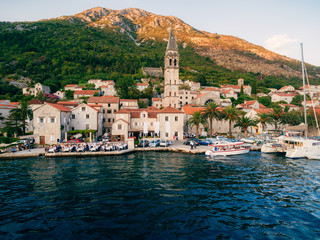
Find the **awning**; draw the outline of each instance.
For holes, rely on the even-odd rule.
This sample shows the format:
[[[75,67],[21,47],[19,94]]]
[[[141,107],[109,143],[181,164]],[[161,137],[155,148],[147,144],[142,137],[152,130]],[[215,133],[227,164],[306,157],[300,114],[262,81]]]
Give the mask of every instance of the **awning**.
[[[293,126],[288,126],[286,129],[286,130],[291,131],[306,131],[308,127],[306,124],[299,124],[301,125]]]
[[[28,135],[20,136],[17,138],[22,139],[26,139],[38,137],[40,135],[35,134],[37,135]]]
[[[82,134],[79,133],[72,136],[72,137],[76,139],[80,138],[81,136],[82,138]]]

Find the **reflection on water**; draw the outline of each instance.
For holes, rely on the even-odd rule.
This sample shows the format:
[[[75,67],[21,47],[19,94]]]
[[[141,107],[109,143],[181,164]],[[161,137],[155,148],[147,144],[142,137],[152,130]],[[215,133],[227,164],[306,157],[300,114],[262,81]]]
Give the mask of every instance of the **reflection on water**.
[[[315,239],[320,238],[320,217],[319,184],[320,162],[306,159],[290,160],[280,155],[268,155],[255,152],[240,156],[209,158],[203,155],[191,155],[176,153],[147,152],[114,157],[34,159],[6,161],[0,162],[0,239],[102,239],[235,239]]]

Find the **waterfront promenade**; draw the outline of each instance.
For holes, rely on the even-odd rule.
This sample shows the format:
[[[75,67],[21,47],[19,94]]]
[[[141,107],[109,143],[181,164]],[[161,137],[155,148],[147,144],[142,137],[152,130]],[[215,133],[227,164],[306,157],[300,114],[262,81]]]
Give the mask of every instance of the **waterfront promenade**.
[[[177,140],[173,141],[171,145],[167,147],[144,147],[146,148],[141,147],[132,149],[119,150],[113,151],[108,151],[86,152],[65,152],[49,153],[45,151],[45,148],[37,148],[9,153],[0,154],[0,159],[8,159],[23,158],[38,157],[42,156],[47,157],[61,157],[70,156],[74,157],[95,156],[105,156],[120,155],[125,154],[142,151],[155,151],[159,152],[164,151],[180,152],[192,154],[203,154],[212,147],[208,146],[200,145],[193,149],[189,148],[191,147],[183,144],[184,140]],[[260,151],[260,147],[252,146],[252,151]]]

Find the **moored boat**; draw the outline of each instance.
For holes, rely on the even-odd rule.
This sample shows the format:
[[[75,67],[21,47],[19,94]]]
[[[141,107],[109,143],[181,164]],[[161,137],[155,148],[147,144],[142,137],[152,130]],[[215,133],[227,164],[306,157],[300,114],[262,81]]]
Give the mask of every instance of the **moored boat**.
[[[224,156],[235,155],[244,154],[249,152],[251,148],[251,146],[243,143],[244,142],[236,142],[232,143],[228,143],[213,145],[209,145],[212,146],[212,150],[207,150],[205,153],[205,155],[210,156]]]

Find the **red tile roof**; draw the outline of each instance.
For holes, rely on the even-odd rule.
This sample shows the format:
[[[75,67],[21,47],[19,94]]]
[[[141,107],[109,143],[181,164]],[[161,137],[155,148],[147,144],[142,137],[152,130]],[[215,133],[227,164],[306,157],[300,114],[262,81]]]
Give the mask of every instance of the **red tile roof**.
[[[136,102],[139,100],[133,99],[120,99],[120,102]]]
[[[207,87],[203,90],[206,91],[220,91],[220,88],[214,87]]]
[[[140,86],[148,86],[150,84],[146,83],[138,83],[135,85]]]
[[[201,112],[205,111],[205,107],[195,107],[194,105],[188,104],[190,105],[186,105],[182,108],[185,113],[185,114],[190,115],[191,115],[195,112]]]
[[[109,96],[102,96],[100,97],[91,97],[87,99],[87,103],[102,103],[100,104],[105,103],[119,103],[120,98],[119,97]]]
[[[265,113],[271,113],[272,111],[272,109],[268,108],[260,108],[256,109],[252,109],[258,114]]]
[[[0,107],[5,107],[12,108],[16,108],[19,106],[17,105],[11,105],[7,104],[9,105],[5,104],[0,104]]]
[[[168,106],[159,111],[162,113],[184,113],[182,111],[172,107]]]
[[[79,85],[75,84],[69,84],[64,87],[77,87]]]
[[[65,112],[69,112],[72,110],[64,106],[59,104],[47,103],[49,105],[61,111]]]
[[[290,97],[288,96],[293,96],[291,97],[298,95],[297,93],[275,93],[275,95],[281,96],[285,96],[283,97],[287,96]]]
[[[121,118],[122,119],[118,119],[118,120],[114,122],[122,121],[128,124],[128,125],[131,124],[127,121]]]
[[[74,95],[93,95],[99,92],[100,91],[94,90],[76,90],[74,93]]]
[[[36,105],[40,105],[45,103],[45,100],[35,99],[33,99],[28,102],[29,105],[34,105],[32,104]]]

